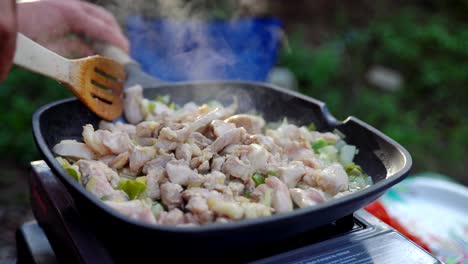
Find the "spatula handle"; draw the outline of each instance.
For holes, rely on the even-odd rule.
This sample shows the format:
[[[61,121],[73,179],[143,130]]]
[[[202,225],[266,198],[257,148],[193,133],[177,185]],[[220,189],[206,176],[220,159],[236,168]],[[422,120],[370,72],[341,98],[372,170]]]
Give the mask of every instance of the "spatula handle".
[[[96,43],[95,48],[98,52],[102,56],[110,58],[118,62],[123,65],[135,64],[139,64],[134,60],[129,56],[129,55],[119,48],[108,44],[106,44],[100,43],[102,44],[97,44]]]
[[[61,56],[47,49],[28,38],[19,32],[17,35],[16,49],[14,57],[14,63],[19,66],[23,67],[34,72],[53,78],[66,83],[70,83],[70,64],[68,60]]]

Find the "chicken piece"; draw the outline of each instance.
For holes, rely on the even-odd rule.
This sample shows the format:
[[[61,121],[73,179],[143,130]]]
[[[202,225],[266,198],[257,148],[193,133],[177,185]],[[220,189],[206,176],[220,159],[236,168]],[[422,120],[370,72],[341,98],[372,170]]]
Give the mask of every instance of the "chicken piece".
[[[338,163],[334,163],[324,169],[319,173],[315,174],[314,180],[320,188],[332,195],[338,194],[336,193],[347,190],[348,186],[348,177],[346,173],[341,164]]]
[[[96,176],[105,179],[110,183],[113,188],[117,187],[120,180],[120,178],[117,173],[102,162],[96,161],[81,160],[76,163],[79,167],[79,170],[82,176],[82,182],[86,185],[88,181],[91,176]]]
[[[242,218],[244,214],[244,208],[239,204],[235,202],[230,202],[219,200],[212,198],[208,198],[208,205],[209,209],[219,215],[225,216],[231,219],[237,220]]]
[[[202,197],[206,199],[211,198],[222,200],[223,200],[223,195],[217,191],[213,190],[209,190],[204,188],[196,187],[192,187],[194,188],[186,189],[182,194],[183,199],[187,201],[191,199],[196,196]]]
[[[140,103],[143,98],[143,89],[141,85],[136,85],[131,87],[124,89],[124,114],[127,121],[132,124],[136,124],[142,121],[144,117],[140,107]]]
[[[129,165],[130,171],[132,171],[138,173],[140,172],[145,163],[151,160],[156,157],[157,153],[155,148],[154,147],[150,147],[132,146],[132,148],[130,148],[129,155]]]
[[[158,140],[156,144],[154,146],[158,149],[159,153],[168,153],[176,149],[178,144],[177,143],[177,142],[165,140]]]
[[[205,224],[212,222],[214,218],[214,213],[211,211],[207,210],[197,214],[187,213],[185,214],[184,219],[186,224],[190,224],[194,225]]]
[[[148,197],[154,200],[156,199],[160,199],[161,197],[160,183],[161,183],[165,175],[165,173],[164,169],[160,168],[151,168],[146,176],[146,190],[145,190],[147,197]]]
[[[229,145],[238,143],[242,141],[245,134],[245,129],[241,128],[236,128],[230,130],[226,132],[221,136],[216,139],[209,147],[214,153],[218,153],[219,152],[227,146]]]
[[[184,216],[183,212],[179,209],[178,208],[174,208],[168,212],[161,212],[159,216],[158,217],[158,223],[164,225],[180,225],[184,223]]]
[[[247,219],[252,219],[265,216],[270,216],[272,212],[273,211],[271,207],[265,205],[260,203],[252,203],[248,202],[239,204],[243,207],[244,211],[244,217]]]
[[[159,132],[159,139],[161,140],[165,140],[174,141],[179,143],[183,143],[186,142],[192,132],[187,126],[187,125],[176,123],[169,123],[166,127],[162,128]]]
[[[210,169],[210,164],[208,160],[203,161],[198,167],[197,170],[198,173],[203,174],[208,173]]]
[[[100,130],[107,130],[111,132],[123,132],[128,134],[131,136],[135,135],[136,131],[136,127],[134,125],[122,123],[123,122],[118,121],[115,123],[108,122],[103,120],[101,120],[98,127],[99,127]]]
[[[143,167],[142,172],[145,174],[149,173],[150,170],[155,169],[165,169],[167,163],[170,161],[174,158],[174,155],[172,154],[162,154],[160,155],[159,155],[153,159],[145,163],[145,164]]]
[[[229,200],[232,200],[241,204],[243,203],[247,203],[251,202],[250,198],[249,198],[242,196],[233,196],[235,197],[231,197],[233,198]],[[229,199],[224,199],[227,200]]]
[[[281,213],[285,212],[292,211],[293,207],[292,201],[289,192],[288,187],[280,180],[276,177],[272,176],[269,176],[265,181],[265,182],[269,187],[273,189],[272,198],[271,202],[273,207],[277,213]]]
[[[234,114],[237,109],[237,100],[235,100],[234,103],[229,106],[225,108],[220,107],[216,108],[209,112],[198,117],[197,118],[194,122],[190,124],[190,132],[194,132],[209,125],[212,121],[218,119],[222,119],[233,114]]]
[[[187,162],[189,162],[192,158],[192,149],[189,144],[185,143],[183,144],[178,144],[178,145],[175,152],[175,157],[180,160],[184,160]]]
[[[197,226],[199,223],[197,219],[194,214],[190,213],[185,213],[184,216],[184,224],[177,226],[193,226],[191,225]]]
[[[132,145],[131,139],[130,139],[129,135],[124,132],[110,132],[106,130],[99,130],[95,132],[96,134],[101,133],[102,144],[106,147],[112,152],[110,153],[119,154],[128,151]]]
[[[199,156],[194,158],[190,161],[190,167],[193,168],[197,168],[206,161],[210,161],[214,154],[207,148],[202,151],[202,155]]]
[[[88,124],[84,126],[83,125],[83,130],[82,134],[85,144],[94,152],[99,156],[103,156],[107,155],[111,153],[110,151],[102,142],[104,134],[101,132],[105,130],[99,130],[95,132],[93,126],[89,124]]]
[[[239,196],[243,191],[245,187],[241,182],[234,181],[230,181],[228,184],[228,187],[230,191],[231,191],[233,196]]]
[[[133,200],[124,202],[119,202],[105,201],[104,203],[119,212],[125,215],[134,219],[140,220],[147,223],[152,223],[152,224],[156,223],[156,218],[155,220],[153,213],[152,215],[151,207],[145,203],[139,200]]]
[[[105,155],[107,156],[100,157],[100,158],[96,160],[99,161],[110,167],[109,164],[117,157],[114,155]]]
[[[179,184],[183,186],[187,186],[190,182],[196,181],[199,177],[198,173],[197,173],[191,169],[190,168],[186,162],[182,160],[171,160],[173,161],[169,161],[166,165],[166,169],[169,180],[173,183]]]
[[[121,169],[126,165],[128,164],[129,160],[129,152],[127,151],[125,152],[123,152],[118,155],[109,162],[108,166],[115,169]]]
[[[211,128],[213,129],[213,133],[216,137],[220,137],[221,136],[228,131],[235,128],[236,126],[233,124],[225,122],[221,120],[215,120],[211,122]]]
[[[266,149],[261,146],[257,144],[252,144],[248,146],[250,147],[250,149],[246,156],[246,158],[249,162],[251,166],[255,171],[260,172],[266,173],[268,169],[268,162],[269,154],[266,150]]]
[[[81,160],[76,163],[79,171],[81,175],[81,180],[85,186],[88,191],[92,193],[97,197],[101,199],[113,200],[118,201],[124,201],[128,200],[128,196],[122,191],[118,190],[114,190],[120,180],[116,172],[107,167],[104,163],[97,161],[91,161]]]
[[[287,153],[288,159],[292,161],[300,161],[305,165],[314,168],[322,168],[323,165],[321,159],[317,158],[313,150],[302,147],[294,150],[289,149],[289,153]]]
[[[289,190],[290,194],[295,204],[301,208],[302,208],[315,205],[321,203],[325,201],[325,197],[323,193],[319,190],[313,188],[305,189],[296,188],[292,188],[290,189]]]
[[[249,145],[236,144],[232,144],[227,146],[220,152],[221,157],[222,156],[225,156],[230,155],[238,157],[245,156],[250,152],[252,151],[252,147]]]
[[[306,184],[311,187],[316,187],[318,186],[315,179],[316,179],[316,175],[318,175],[321,171],[321,169],[316,169],[305,166],[306,171],[305,175],[302,177],[302,181]]]
[[[120,190],[114,190],[111,185],[106,178],[94,175],[89,177],[85,186],[86,190],[90,192],[94,195],[100,199],[104,200],[117,201],[127,201],[128,197],[126,193]]]
[[[251,198],[257,201],[262,204],[267,205],[265,206],[271,207],[272,201],[272,197],[273,189],[268,186],[269,185],[263,184],[259,184],[251,193]]]
[[[226,122],[234,124],[237,128],[242,127],[250,134],[257,134],[261,133],[264,126],[265,126],[265,122],[263,118],[258,116],[251,115],[245,114],[237,114],[239,115],[234,115],[224,120],[226,121]]]
[[[117,121],[114,126],[114,129],[110,131],[113,132],[124,132],[128,134],[130,135],[128,136],[132,136],[136,134],[136,129],[135,125],[123,123],[119,121]]]
[[[159,139],[163,140],[172,141],[176,141],[177,137],[177,133],[168,127],[165,127],[161,129],[159,135]]]
[[[170,182],[166,182],[166,183],[160,185],[160,188],[162,203],[168,207],[166,208],[172,209],[177,207],[182,204],[182,197],[181,193],[183,189],[179,184],[175,184]]]
[[[93,152],[86,144],[79,142],[75,140],[63,140],[59,142],[61,143],[56,144],[53,148],[53,152],[60,156],[76,159],[80,159],[91,160],[95,159],[95,156]]]
[[[193,132],[195,133],[190,134],[188,141],[191,142],[195,144],[201,149],[203,149],[209,145],[210,145],[214,142],[212,140],[206,137],[202,134],[198,132]]]
[[[257,135],[251,135],[245,140],[244,144],[249,144],[249,145],[254,143],[258,144],[262,146],[269,152],[273,154],[275,154],[281,152],[281,148],[277,145],[276,144],[274,139],[270,136],[268,136],[260,134],[255,134]]]
[[[252,178],[253,177],[249,177],[246,182],[245,180],[244,182],[243,182],[245,186],[245,191],[252,192],[256,187],[256,185]]]
[[[203,154],[202,151],[199,146],[194,143],[189,142],[190,150],[192,154],[192,158],[195,157],[201,156]]]
[[[157,138],[149,137],[136,137],[133,139],[135,144],[137,145],[146,147],[153,146],[158,142]]]
[[[215,215],[215,213],[209,210],[207,210],[195,215],[194,216],[198,223],[203,224],[205,224],[213,222]]]
[[[212,171],[221,171],[222,166],[224,163],[226,158],[223,156],[218,156],[220,157],[213,158],[212,161],[211,167]]]
[[[183,106],[178,110],[171,116],[171,122],[189,123],[193,122],[196,118],[199,113],[198,112],[198,107],[195,103],[191,102],[189,102]]]
[[[304,163],[295,161],[290,163],[286,166],[280,167],[278,169],[279,176],[282,181],[290,188],[294,188],[299,181],[306,172],[303,164]]]
[[[115,126],[113,123],[105,121],[106,120],[101,120],[98,125],[98,127],[100,130],[104,130],[113,131],[113,130]]]
[[[335,144],[336,142],[340,140],[340,137],[336,134],[329,132],[322,133],[318,132],[316,133],[320,133],[315,137],[318,138],[322,138],[327,142],[331,144]]]
[[[145,121],[136,125],[136,136],[139,137],[157,137],[159,133],[159,129],[161,124],[159,122],[151,121]]]
[[[276,136],[275,141],[279,140],[281,142],[282,139],[285,139],[295,141],[302,141],[306,140],[306,135],[304,135],[300,129],[300,128],[295,125],[291,124],[286,123],[288,122],[284,122],[273,132],[277,132],[276,133],[272,134]]]
[[[186,208],[194,214],[201,214],[209,210],[208,207],[207,199],[204,198],[199,196],[193,196],[188,202],[186,206]]]
[[[308,139],[310,136],[309,132],[301,130],[300,128],[294,125],[288,124],[285,121],[278,129],[274,130],[267,130],[266,132],[267,136],[271,136],[274,140],[276,144],[282,148],[282,152],[289,153],[298,149],[303,148],[310,148],[310,142]]]
[[[250,164],[248,164],[242,161],[238,158],[234,156],[228,156],[228,157],[222,166],[222,167],[221,171],[227,175],[241,179],[244,182],[246,182],[254,172]]]
[[[112,132],[105,130],[100,130],[94,131],[94,128],[89,124],[83,127],[83,137],[86,144],[89,147],[95,152],[102,156],[113,153],[115,154],[119,154],[126,151],[130,148],[131,144],[130,138],[128,134],[124,132]]]
[[[208,188],[206,189],[212,190],[216,188],[218,184],[219,185],[224,185],[226,178],[226,176],[222,173],[218,171],[215,171],[203,176],[202,181],[203,179],[203,187]]]

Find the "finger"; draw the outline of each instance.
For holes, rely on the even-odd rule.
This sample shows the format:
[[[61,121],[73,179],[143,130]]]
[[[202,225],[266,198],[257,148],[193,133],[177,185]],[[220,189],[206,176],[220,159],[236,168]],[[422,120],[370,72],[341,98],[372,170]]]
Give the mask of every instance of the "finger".
[[[64,57],[72,59],[75,58],[80,58],[92,55],[94,54],[94,50],[85,42],[76,36],[69,36],[65,37],[59,38],[52,40],[50,40],[46,43],[41,43],[49,49]]]
[[[0,2],[0,81],[5,79],[11,66],[14,54],[14,51],[16,43],[16,9],[15,0],[4,0]]]
[[[85,2],[81,2],[82,4],[82,8],[89,14],[102,19],[105,23],[113,27],[115,27],[122,31],[119,24],[118,23],[112,13],[100,6]]]
[[[82,10],[72,14],[69,22],[71,28],[74,32],[83,34],[94,39],[100,40],[106,42],[108,42],[128,52],[129,46],[128,39],[124,36],[119,27],[110,26],[102,20],[89,14]]]
[[[11,34],[8,32],[4,32],[1,28],[0,30],[0,39],[3,41],[0,41],[0,81],[3,81],[6,77],[11,67],[11,66],[13,59],[16,40],[16,34]]]

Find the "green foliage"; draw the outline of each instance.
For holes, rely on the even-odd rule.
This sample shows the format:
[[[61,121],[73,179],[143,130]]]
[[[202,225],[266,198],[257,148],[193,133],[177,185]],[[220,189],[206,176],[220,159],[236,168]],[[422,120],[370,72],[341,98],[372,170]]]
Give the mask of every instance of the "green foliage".
[[[16,160],[23,163],[40,158],[33,140],[32,135],[31,121],[34,111],[44,104],[66,97],[70,97],[71,93],[64,87],[59,84],[55,81],[29,72],[19,68],[13,68],[5,81],[0,84],[0,154],[3,158]]]
[[[325,45],[312,50],[303,45],[303,35],[301,31],[292,36],[290,43],[292,49],[281,54],[281,58],[280,59],[282,64],[288,66],[295,74],[301,84],[311,85],[319,88],[329,83],[332,78],[336,76],[339,65],[340,54],[334,45]]]
[[[318,48],[307,47],[301,35],[297,34],[292,37],[290,52],[284,51],[279,62],[293,71],[298,78],[301,92],[326,102],[332,113],[342,120],[348,115],[354,115],[378,128],[408,148],[413,157],[415,170],[434,170],[453,176],[465,182],[463,164],[467,161],[468,153],[468,104],[463,102],[468,96],[468,47],[468,29],[465,23],[460,23],[444,13],[437,15],[424,13],[414,9],[407,9],[390,17],[379,17],[369,23],[369,27],[361,29],[347,27],[343,36],[338,35]],[[369,86],[364,79],[367,70],[373,65],[382,65],[396,70],[403,75],[404,83],[403,88],[396,92],[385,92]]]

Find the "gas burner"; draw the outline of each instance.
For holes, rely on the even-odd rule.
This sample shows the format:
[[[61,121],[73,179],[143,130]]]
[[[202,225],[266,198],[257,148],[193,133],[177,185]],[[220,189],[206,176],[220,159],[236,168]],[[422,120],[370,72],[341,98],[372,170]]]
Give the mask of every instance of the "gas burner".
[[[241,252],[238,256],[230,256],[216,262],[243,263],[381,263],[442,263],[431,255],[387,225],[363,210],[359,210],[352,215],[342,218],[322,227],[285,240],[270,244],[260,245],[248,251]],[[17,231],[18,263],[109,263],[122,262],[117,253],[112,251],[110,245],[105,245],[94,235],[76,210],[71,197],[49,168],[44,161],[31,162],[32,170],[30,182],[32,206],[36,221],[26,223]]]

